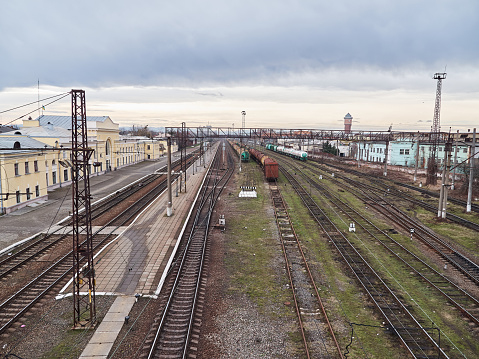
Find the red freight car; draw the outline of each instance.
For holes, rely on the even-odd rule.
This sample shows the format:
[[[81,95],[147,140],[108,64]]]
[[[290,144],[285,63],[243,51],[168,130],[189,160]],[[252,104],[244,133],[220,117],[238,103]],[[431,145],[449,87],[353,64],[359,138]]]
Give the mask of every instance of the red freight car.
[[[267,180],[272,181],[276,180],[278,177],[278,163],[274,160],[270,158],[266,158],[263,162],[264,162],[263,167],[264,173]]]
[[[250,149],[249,151],[251,156],[260,164],[267,180],[272,181],[277,179],[278,177],[278,163],[274,160],[265,155],[261,152],[258,151],[254,149]]]

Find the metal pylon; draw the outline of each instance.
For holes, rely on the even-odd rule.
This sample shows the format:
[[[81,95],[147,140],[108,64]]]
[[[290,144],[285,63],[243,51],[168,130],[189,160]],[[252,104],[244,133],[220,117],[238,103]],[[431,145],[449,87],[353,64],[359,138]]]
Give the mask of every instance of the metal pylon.
[[[437,84],[435,104],[433,123],[431,130],[431,134],[432,150],[428,162],[427,175],[426,184],[430,184],[435,185],[437,184],[437,176],[436,178],[437,166],[436,156],[440,135],[440,116],[441,100],[442,84],[442,80],[446,78],[446,73],[437,73],[434,75],[434,79],[437,79]]]
[[[73,231],[73,291],[74,313],[74,327],[90,325],[96,321],[95,290],[95,280],[93,264],[93,255],[90,194],[89,173],[88,163],[93,151],[88,148],[85,90],[72,90],[72,151],[71,155],[72,163],[72,189],[73,209],[72,213]]]

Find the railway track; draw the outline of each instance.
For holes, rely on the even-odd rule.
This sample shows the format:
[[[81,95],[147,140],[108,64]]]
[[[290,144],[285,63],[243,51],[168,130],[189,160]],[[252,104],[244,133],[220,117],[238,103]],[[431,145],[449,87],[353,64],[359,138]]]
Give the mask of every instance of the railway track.
[[[73,268],[72,263],[72,250],[58,258],[54,259],[52,264],[6,300],[0,306],[0,334],[4,333],[11,326],[38,302],[55,288],[60,285],[65,284],[67,277],[71,276]],[[162,185],[154,187],[149,193],[136,201],[125,211],[112,218],[100,228],[92,235],[93,247],[93,251],[96,253],[113,239],[116,235],[112,234],[115,230],[131,221],[148,203],[166,188],[166,181],[162,181]],[[7,270],[9,273],[4,275],[2,279],[5,280],[16,270],[23,266],[34,258],[36,258],[47,250],[45,247],[39,247],[41,240],[33,244],[32,248],[19,251],[11,258],[17,258],[16,260],[12,260]],[[108,228],[110,234],[98,234]],[[48,244],[48,248],[53,248],[53,244]],[[67,239],[71,236],[68,235],[61,240]],[[20,259],[23,256],[28,256],[28,258]]]
[[[404,212],[390,202],[386,200],[384,194],[389,192],[381,191],[379,195],[376,190],[371,192],[370,186],[359,181],[355,181],[348,177],[336,174],[334,178],[330,177],[337,185],[354,194],[364,202],[371,206],[407,231],[413,230],[415,238],[419,240],[433,250],[445,260],[456,268],[464,275],[474,282],[477,285],[479,285],[479,265],[437,235],[425,225],[409,216]],[[311,168],[308,169],[318,176],[321,173]],[[338,181],[338,177],[350,185],[348,186]]]
[[[281,244],[285,260],[286,267],[294,300],[295,308],[299,323],[300,331],[305,349],[306,358],[343,358],[343,356],[327,314],[306,259],[302,250],[282,196],[276,182],[270,184],[270,188],[277,226],[279,231]]]
[[[228,151],[227,161],[228,169],[223,169],[221,148],[216,153],[213,163],[208,173],[200,194],[193,222],[183,237],[183,248],[174,260],[175,264],[170,273],[168,283],[165,287],[167,299],[162,311],[158,316],[147,338],[140,358],[186,358],[189,353],[194,353],[196,349],[195,345],[190,345],[192,336],[198,337],[192,330],[198,330],[197,325],[200,321],[202,297],[201,293],[205,284],[205,280],[202,275],[205,264],[208,243],[207,239],[213,210],[220,194],[234,172],[234,164],[231,151]]]
[[[166,188],[166,177],[161,174],[151,174],[137,183],[133,184],[109,199],[98,204],[92,212],[92,220],[96,222],[96,225],[104,226],[119,226],[129,224],[123,219],[127,218],[132,219],[134,216],[130,213],[138,213],[153,199]],[[45,254],[52,251],[66,241],[71,240],[71,220],[66,220],[62,226],[54,231],[47,234],[38,236],[24,245],[0,257],[0,281],[27,265],[32,261]],[[114,211],[115,207],[127,201],[126,209],[122,211],[116,216],[114,221],[107,220],[105,214],[111,217],[111,212]],[[128,199],[141,190],[146,192],[139,200],[128,202]],[[191,156],[188,159],[188,166],[196,159]],[[175,166],[179,167],[179,161],[175,161]],[[159,170],[165,172],[166,166]],[[172,177],[175,179],[177,175]]]
[[[281,171],[290,183],[308,209],[311,214],[340,254],[376,307],[385,321],[387,330],[397,337],[413,358],[446,358],[450,357],[443,351],[438,342],[440,338],[434,339],[436,328],[424,327],[382,279],[361,254],[320,208],[309,194],[291,174],[280,166]]]
[[[437,215],[437,205],[434,205],[426,201],[415,198],[404,191],[399,190],[390,184],[373,176],[341,166],[337,166],[332,164],[327,164],[329,166],[362,178],[367,178],[370,182],[375,184],[375,186],[360,181],[356,181],[340,174],[336,174],[345,180],[359,184],[363,187],[375,192],[383,193],[387,191],[389,195],[396,197],[414,204],[427,210]],[[449,211],[446,214],[446,218],[453,222],[479,232],[479,224],[468,220]],[[411,189],[428,196],[435,197],[439,196],[437,193],[394,181],[391,181],[393,184]],[[451,197],[447,201],[464,207],[465,209],[466,204],[464,201]],[[479,205],[475,205],[471,207],[474,212],[479,212]]]
[[[308,176],[302,173],[298,167],[294,166],[292,168],[296,171],[303,174],[307,181],[325,198],[335,207],[335,211],[343,213],[354,223],[358,225],[358,230],[363,241],[367,238],[363,235],[367,234],[374,243],[378,243],[388,250],[390,254],[407,266],[411,273],[417,276],[427,284],[436,290],[461,312],[469,320],[477,326],[479,326],[479,300],[461,288],[445,276],[436,270],[382,230],[360,213],[327,188],[319,184],[316,180],[312,181]],[[382,207],[381,199],[374,203]],[[374,205],[372,199],[367,204]]]
[[[422,194],[430,197],[439,198],[439,193],[422,188],[392,180],[387,180],[398,186],[413,190]],[[371,177],[367,175],[362,172],[354,170],[347,166],[341,166],[335,165],[331,163],[327,163],[328,166],[362,177],[364,176]],[[467,206],[465,201],[452,196],[448,196],[448,202],[451,202],[464,208]],[[479,205],[472,202],[471,207],[471,211],[479,213]],[[371,178],[376,182],[384,184],[384,181],[381,181],[374,177]],[[314,158],[313,161],[318,162]]]

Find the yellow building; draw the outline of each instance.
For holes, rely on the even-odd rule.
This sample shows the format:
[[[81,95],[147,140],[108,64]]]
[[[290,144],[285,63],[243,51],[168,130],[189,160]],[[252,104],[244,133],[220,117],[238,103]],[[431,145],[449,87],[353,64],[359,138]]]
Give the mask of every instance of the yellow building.
[[[23,148],[44,148],[45,144],[26,136],[22,136],[17,134],[9,135],[6,133],[0,136],[0,166],[0,214],[9,213],[19,209],[34,202],[44,201],[48,199],[48,167],[54,157],[53,151],[29,150],[23,150]]]
[[[48,200],[48,191],[71,183],[71,168],[61,167],[60,161],[70,158],[71,139],[72,133],[71,128],[72,121],[70,116],[55,116],[43,115],[38,118],[25,120],[21,129],[0,134],[0,147],[9,149],[0,152],[0,193],[4,194],[9,193],[8,198],[3,194],[0,206],[0,214],[11,212],[27,205],[34,201]],[[87,128],[88,144],[94,151],[89,164],[90,175],[98,175],[146,160],[157,160],[166,153],[166,141],[160,141],[138,136],[119,136],[119,125],[115,123],[107,116],[87,116]],[[20,148],[36,148],[48,147],[59,149],[52,151],[25,151]],[[177,150],[175,145],[172,150]]]

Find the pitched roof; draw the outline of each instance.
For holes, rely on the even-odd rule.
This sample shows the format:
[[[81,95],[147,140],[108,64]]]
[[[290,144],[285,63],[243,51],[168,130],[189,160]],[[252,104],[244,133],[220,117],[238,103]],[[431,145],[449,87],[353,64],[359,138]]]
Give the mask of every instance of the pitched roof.
[[[44,126],[50,123],[55,127],[61,127],[65,129],[70,129],[71,131],[72,125],[72,116],[62,116],[46,115],[42,115],[34,120],[39,120],[40,126]],[[86,118],[88,122],[104,122],[109,116],[87,116]]]
[[[0,154],[9,153],[17,153],[23,150],[30,148],[43,148],[47,146],[44,143],[31,138],[26,136],[21,136],[9,134],[0,134],[0,148],[11,148],[11,150],[4,150],[0,151]],[[14,148],[15,143],[19,143],[20,147]]]
[[[24,127],[14,132],[21,132],[21,135],[26,135],[34,137],[63,138],[71,138],[71,131],[61,127],[57,127],[48,125],[49,126],[31,127]]]
[[[6,126],[4,126],[0,125],[0,133],[11,132],[9,131],[14,131],[14,129],[10,127]]]

